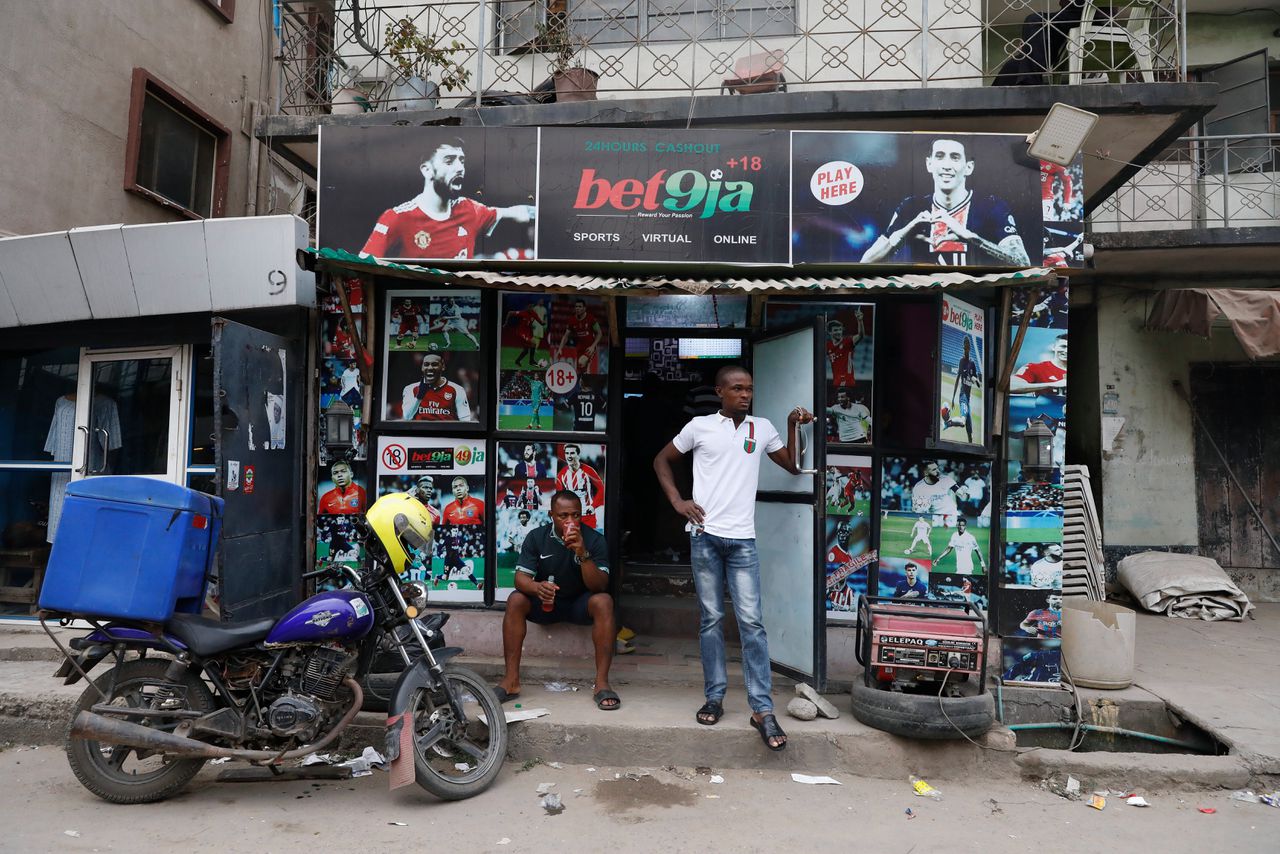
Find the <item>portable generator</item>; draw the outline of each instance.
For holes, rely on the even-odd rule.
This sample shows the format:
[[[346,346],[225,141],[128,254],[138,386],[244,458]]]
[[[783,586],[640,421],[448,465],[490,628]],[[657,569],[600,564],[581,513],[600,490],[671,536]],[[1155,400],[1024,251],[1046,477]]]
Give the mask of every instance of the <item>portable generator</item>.
[[[857,659],[864,669],[864,684],[870,688],[874,681],[880,688],[900,688],[920,683],[937,683],[946,678],[949,686],[974,679],[979,695],[985,691],[986,643],[986,619],[971,603],[946,600],[862,596],[858,606],[858,637],[855,649]]]

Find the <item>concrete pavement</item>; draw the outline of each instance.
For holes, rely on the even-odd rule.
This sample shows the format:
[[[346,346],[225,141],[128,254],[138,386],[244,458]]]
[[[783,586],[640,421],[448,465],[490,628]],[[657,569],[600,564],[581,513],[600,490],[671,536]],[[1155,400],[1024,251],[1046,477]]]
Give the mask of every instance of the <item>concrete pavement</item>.
[[[839,720],[804,722],[780,717],[791,737],[791,747],[781,755],[768,752],[747,723],[748,714],[738,669],[733,666],[725,720],[713,728],[696,724],[693,713],[702,702],[700,669],[693,641],[641,639],[638,653],[617,659],[612,681],[624,700],[618,712],[599,712],[590,701],[590,658],[527,658],[521,707],[548,709],[549,715],[512,726],[511,756],[518,761],[535,758],[598,765],[712,765],[725,768],[783,770],[823,769],[884,779],[903,779],[909,772],[942,780],[1038,778],[1070,773],[1089,784],[1125,786],[1139,780],[1154,787],[1201,786],[1235,788],[1280,774],[1280,743],[1275,724],[1280,706],[1280,664],[1272,653],[1280,639],[1280,605],[1263,605],[1255,621],[1210,624],[1139,614],[1135,686],[1120,692],[1080,691],[1087,722],[1152,731],[1134,722],[1168,717],[1172,727],[1182,718],[1201,726],[1230,748],[1229,756],[1157,755],[1015,748],[1011,732],[997,727],[979,747],[963,741],[932,743],[898,738],[861,725],[848,714],[848,694],[829,697],[843,713]],[[0,739],[33,744],[60,744],[70,709],[82,686],[64,687],[50,677],[56,652],[37,628],[36,633],[0,631]],[[1046,720],[1059,719],[1072,705],[1069,691],[1029,693],[1007,688],[1003,693],[1011,716],[1029,696]],[[381,717],[363,714],[344,741],[347,747],[381,743]],[[465,663],[496,680],[502,664],[492,657],[472,656]],[[775,680],[775,699],[780,710],[791,695],[792,684],[780,678]],[[549,680],[571,681],[581,690],[559,694],[542,687]]]
[[[1013,780],[974,780],[967,784],[939,782],[941,801],[913,796],[907,779],[877,780],[837,773],[838,786],[802,785],[782,771],[680,766],[646,769],[635,766],[523,766],[511,762],[492,788],[469,801],[441,803],[414,786],[389,793],[384,773],[346,782],[217,783],[215,773],[230,766],[207,768],[178,798],[152,805],[117,807],[99,801],[75,782],[59,750],[0,751],[0,772],[7,784],[2,812],[8,819],[0,850],[69,852],[163,850],[190,852],[327,852],[420,850],[470,852],[658,852],[672,854],[714,852],[841,851],[1020,854],[1086,851],[1247,852],[1273,852],[1280,827],[1280,810],[1230,800],[1227,792],[1141,792],[1153,806],[1140,810],[1111,797],[1102,812],[1057,796],[1035,784]],[[545,813],[535,789],[549,782],[566,807],[558,816]],[[828,769],[808,768],[810,774],[826,774]]]

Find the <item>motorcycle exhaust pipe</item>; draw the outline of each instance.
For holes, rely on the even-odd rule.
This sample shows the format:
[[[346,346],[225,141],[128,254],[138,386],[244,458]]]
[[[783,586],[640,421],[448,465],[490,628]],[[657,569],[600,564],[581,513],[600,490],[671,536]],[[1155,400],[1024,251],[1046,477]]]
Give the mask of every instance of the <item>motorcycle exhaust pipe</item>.
[[[284,752],[229,748],[215,745],[87,711],[80,711],[72,722],[70,737],[94,741],[104,744],[117,744],[183,758],[230,758],[256,762],[268,762],[272,764],[304,757],[325,747],[340,734],[359,712],[363,704],[363,691],[354,679],[347,677],[342,682],[353,693],[353,703],[342,719],[323,738],[312,744]]]
[[[238,754],[257,751],[241,751],[231,748],[222,747],[161,731],[123,720],[108,717],[92,712],[80,711],[74,719],[70,733],[72,737],[95,741],[104,744],[121,745],[184,758],[215,758],[234,757]]]

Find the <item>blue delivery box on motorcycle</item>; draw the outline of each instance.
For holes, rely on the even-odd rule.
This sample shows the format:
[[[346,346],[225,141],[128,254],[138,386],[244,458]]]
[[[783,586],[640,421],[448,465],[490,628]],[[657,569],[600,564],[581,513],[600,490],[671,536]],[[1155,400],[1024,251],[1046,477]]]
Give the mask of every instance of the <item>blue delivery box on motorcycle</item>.
[[[101,476],[70,483],[39,599],[42,610],[132,620],[165,621],[176,611],[198,613],[201,607],[206,576],[211,566],[221,528],[224,502],[219,498],[164,481],[136,476]]]

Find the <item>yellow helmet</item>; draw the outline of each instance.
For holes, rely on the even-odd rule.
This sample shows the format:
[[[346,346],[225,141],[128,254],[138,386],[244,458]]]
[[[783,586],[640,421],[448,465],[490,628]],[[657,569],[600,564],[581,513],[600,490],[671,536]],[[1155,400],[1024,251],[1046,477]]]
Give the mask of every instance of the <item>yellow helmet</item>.
[[[414,497],[406,493],[391,493],[380,498],[367,510],[366,517],[373,531],[385,549],[397,574],[405,573],[412,552],[421,552],[428,561],[432,533],[432,522],[425,506]]]

